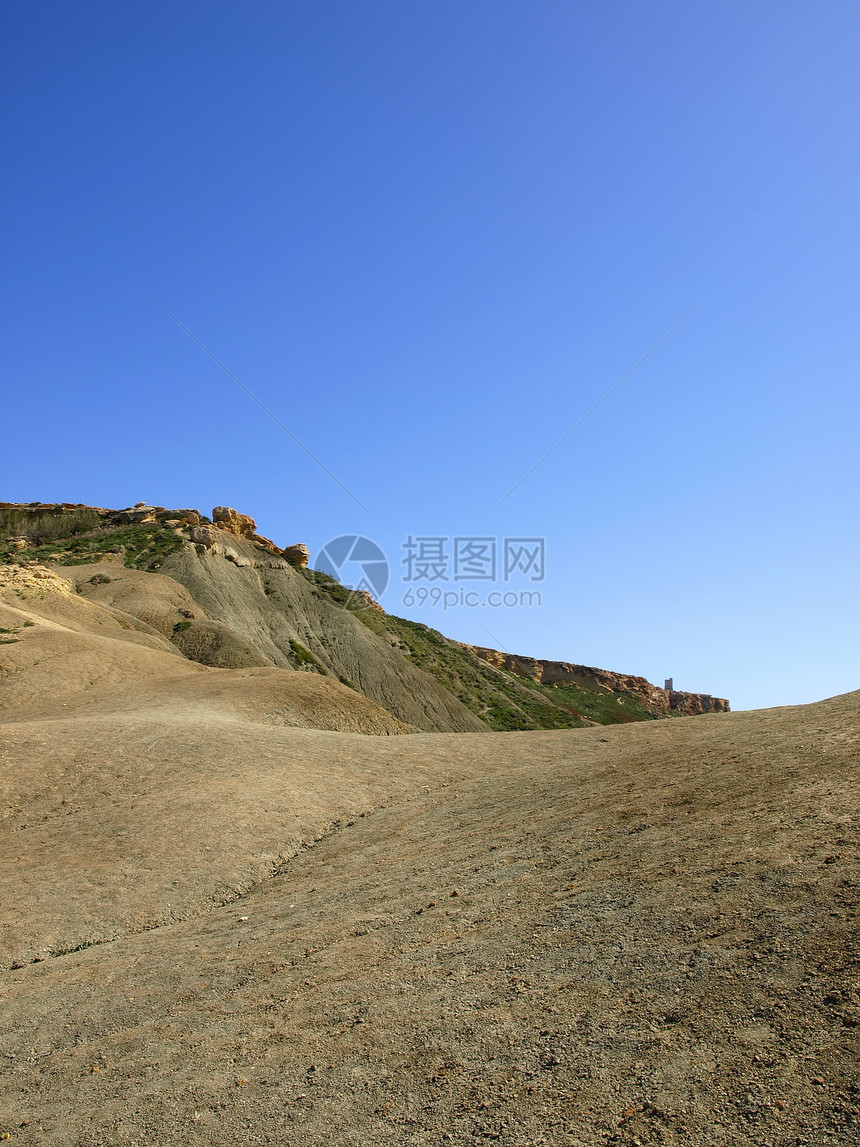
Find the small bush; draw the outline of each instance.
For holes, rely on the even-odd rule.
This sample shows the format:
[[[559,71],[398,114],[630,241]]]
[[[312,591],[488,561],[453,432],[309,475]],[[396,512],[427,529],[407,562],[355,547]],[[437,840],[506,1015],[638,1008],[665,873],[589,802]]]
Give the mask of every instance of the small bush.
[[[290,647],[294,656],[300,665],[311,665],[315,668],[317,672],[323,675],[327,675],[327,671],[308,650],[295,640],[290,639]]]

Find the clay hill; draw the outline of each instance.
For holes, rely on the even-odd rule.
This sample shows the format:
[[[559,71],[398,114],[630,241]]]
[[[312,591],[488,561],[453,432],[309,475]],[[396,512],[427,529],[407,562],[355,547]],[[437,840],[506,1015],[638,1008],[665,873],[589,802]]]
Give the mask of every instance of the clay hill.
[[[300,543],[282,549],[256,533],[255,520],[228,507],[215,507],[210,521],[197,510],[139,506],[117,511],[69,504],[20,506],[0,502],[0,536],[7,536],[0,561],[62,569],[78,596],[147,625],[166,650],[200,664],[223,669],[273,668],[297,670],[339,682],[368,698],[409,728],[427,731],[460,731],[567,728],[728,710],[728,701],[706,695],[664,691],[641,678],[586,666],[538,661],[458,644],[426,626],[388,615],[364,593],[353,594],[328,576],[307,569],[308,548]]]
[[[673,700],[601,671],[467,649],[353,602],[272,545],[219,525],[135,506],[139,520],[113,521],[113,512],[71,506],[37,516],[6,506],[9,542],[0,578],[0,961],[0,1139],[54,1147],[244,1143],[305,1147],[327,1144],[684,1145],[845,1145],[860,1142],[860,965],[857,937],[860,693],[794,708],[656,719]],[[490,721],[563,719],[578,725],[491,732]]]

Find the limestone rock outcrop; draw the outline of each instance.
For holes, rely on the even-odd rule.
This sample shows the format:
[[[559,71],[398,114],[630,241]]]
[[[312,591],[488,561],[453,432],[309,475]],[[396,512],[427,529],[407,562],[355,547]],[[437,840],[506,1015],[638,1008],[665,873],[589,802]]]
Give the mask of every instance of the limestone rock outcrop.
[[[189,508],[177,509],[170,509],[160,506],[150,506],[144,503],[139,503],[134,506],[119,511],[97,510],[110,525],[158,523],[170,527],[200,525],[201,517],[199,510]]]
[[[256,533],[256,522],[252,517],[238,512],[234,508],[220,506],[214,508],[212,512],[213,525],[236,536],[245,538],[261,548],[273,554],[280,555],[282,551],[272,540]]]
[[[190,508],[167,508],[142,502],[117,510],[74,503],[39,503],[25,504],[0,502],[0,511],[12,511],[14,515],[13,523],[16,533],[6,538],[7,550],[26,549],[38,536],[45,519],[70,519],[70,532],[80,532],[80,512],[85,512],[89,519],[84,528],[91,532],[120,526],[139,525],[150,525],[174,530],[202,528],[202,516],[199,510]],[[281,550],[273,541],[255,534],[255,520],[229,507],[216,507],[213,512],[214,527],[238,537],[246,538],[276,556],[280,556]],[[215,543],[217,535],[210,532],[192,537],[192,541],[209,547]],[[53,529],[49,536],[65,536]]]
[[[668,708],[664,711],[686,715],[694,715],[711,712],[730,712],[730,705],[727,699],[715,697],[707,694],[697,694],[672,690],[668,692]]]
[[[689,715],[713,712],[729,712],[730,706],[726,699],[704,694],[663,689],[638,676],[621,674],[590,666],[543,660],[526,656],[510,654],[483,647],[464,646],[479,657],[498,668],[543,685],[576,686],[587,689],[631,696],[641,701],[655,715],[670,713]]]
[[[280,551],[282,557],[293,565],[305,569],[308,565],[310,554],[309,548],[303,543],[299,543],[287,547]]]
[[[351,590],[351,599],[353,603],[357,602],[360,603],[360,608],[367,608],[375,610],[379,614],[385,615],[385,611],[382,607],[372,596],[368,591],[362,590]]]
[[[31,562],[24,565],[0,565],[0,589],[11,589],[23,596],[34,591],[43,593],[47,590],[54,590],[67,595],[74,594],[74,587],[71,582],[40,563]]]
[[[155,507],[138,504],[134,507],[119,511],[113,516],[112,520],[118,524],[139,524],[153,522],[157,520]]]
[[[255,545],[273,554],[280,555],[281,551],[273,541],[259,534],[254,534],[251,539]]]
[[[189,532],[190,539],[193,543],[210,548],[219,540],[219,531],[211,526],[192,526]]]
[[[256,523],[254,519],[247,515],[238,512],[230,507],[218,506],[212,510],[212,519],[214,525],[238,536],[253,539],[256,531]]]
[[[46,516],[56,518],[73,517],[83,511],[102,520],[93,522],[93,528],[125,525],[158,523],[169,526],[192,526],[200,524],[201,518],[200,512],[195,509],[171,509],[142,502],[119,510],[91,506],[81,503],[34,503],[28,504],[0,502],[0,511],[15,511],[23,528],[20,536],[26,540],[28,522],[39,524]]]

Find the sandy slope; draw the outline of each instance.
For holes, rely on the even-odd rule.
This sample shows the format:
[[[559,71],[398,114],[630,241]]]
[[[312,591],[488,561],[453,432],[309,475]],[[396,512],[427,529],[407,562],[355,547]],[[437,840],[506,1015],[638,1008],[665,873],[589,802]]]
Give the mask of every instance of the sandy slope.
[[[10,971],[0,1003],[6,1083],[2,1117],[20,1140],[35,1143],[472,1143],[850,1143],[858,1136],[856,889],[857,742],[860,698],[851,696],[808,708],[563,733],[418,736],[385,740],[308,730],[257,730],[257,751],[241,763],[222,729],[223,757],[213,764],[193,751],[200,732],[140,721],[124,774],[105,748],[120,730],[103,717],[105,740],[32,799],[50,817],[10,836],[18,865],[3,876],[4,904],[13,906],[8,941],[30,926],[34,943],[93,939],[135,927],[151,929]],[[47,743],[94,740],[95,722],[40,729]],[[75,810],[61,804],[65,785],[75,783]],[[17,759],[39,755],[31,738]],[[137,902],[138,919],[118,911]],[[187,919],[153,928],[173,913]]]
[[[0,876],[0,940],[4,969],[0,1006],[0,1130],[27,1144],[471,1144],[848,1144],[860,1141],[860,1093],[856,1080],[860,1005],[857,929],[860,693],[806,707],[561,732],[371,736],[287,725],[327,720],[353,702],[356,721],[384,720],[365,698],[322,678],[268,667],[218,671],[182,661],[157,630],[117,608],[44,585],[8,599],[0,619],[19,639],[0,648],[0,775],[4,816]]]
[[[63,716],[69,709],[75,716],[157,709],[167,716],[193,711],[219,720],[236,712],[266,723],[378,734],[406,733],[409,728],[370,699],[328,677],[276,667],[270,663],[233,670],[214,669],[186,659],[170,638],[179,607],[194,603],[172,578],[111,568],[111,586],[83,584],[91,594],[83,597],[76,591],[74,571],[18,570],[0,566],[0,714],[7,721]]]

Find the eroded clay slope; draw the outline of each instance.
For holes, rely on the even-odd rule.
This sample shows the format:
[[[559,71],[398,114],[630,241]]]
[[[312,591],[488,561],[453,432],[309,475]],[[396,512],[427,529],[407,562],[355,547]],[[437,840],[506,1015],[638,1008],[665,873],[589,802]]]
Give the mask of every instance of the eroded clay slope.
[[[114,716],[7,727],[3,763],[13,783],[4,800],[27,793],[26,828],[11,823],[0,893],[9,913],[4,938],[13,947],[27,929],[95,945],[7,971],[0,999],[3,1082],[0,1123],[23,1142],[41,1145],[267,1143],[297,1145],[503,1142],[511,1147],[661,1144],[709,1147],[857,1142],[860,1118],[855,1080],[860,1012],[856,926],[860,694],[806,707],[571,731],[380,738],[258,727],[240,718],[209,725]],[[115,939],[118,911],[136,902],[138,932]]]
[[[485,723],[431,676],[411,664],[394,645],[366,628],[354,615],[318,595],[302,574],[282,558],[267,553],[243,538],[230,536],[228,546],[217,544],[207,548],[188,545],[166,559],[161,571],[183,585],[209,616],[219,619],[240,634],[275,665],[291,665],[291,641],[300,643],[332,676],[352,682],[356,688],[407,724],[428,731],[475,731],[487,729]]]

